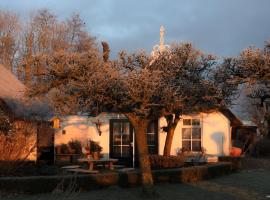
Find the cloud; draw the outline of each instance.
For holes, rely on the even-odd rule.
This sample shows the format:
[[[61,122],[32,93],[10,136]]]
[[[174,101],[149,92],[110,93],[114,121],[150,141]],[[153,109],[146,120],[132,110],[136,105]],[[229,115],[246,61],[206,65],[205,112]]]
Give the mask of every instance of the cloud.
[[[137,49],[145,49],[150,53],[153,46],[159,42],[159,29],[160,25],[164,25],[166,29],[165,39],[167,43],[173,42],[190,41],[198,48],[210,53],[223,56],[237,55],[243,49],[250,45],[256,45],[260,47],[264,46],[264,41],[270,38],[270,14],[269,10],[270,4],[270,0],[262,0],[258,1],[254,0],[191,0],[187,1],[181,0],[139,0],[135,1],[119,0],[50,0],[14,0],[10,1],[1,1],[0,4],[1,9],[7,9],[18,13],[22,16],[26,16],[28,12],[42,8],[48,8],[57,15],[60,19],[64,19],[73,13],[79,13],[85,22],[89,31],[100,40],[105,40],[109,42],[114,56],[122,49],[133,51]]]

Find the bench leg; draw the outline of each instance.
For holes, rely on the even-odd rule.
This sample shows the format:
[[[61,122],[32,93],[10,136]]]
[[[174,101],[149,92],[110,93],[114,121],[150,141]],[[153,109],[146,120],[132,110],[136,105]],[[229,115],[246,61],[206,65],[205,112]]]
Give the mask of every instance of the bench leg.
[[[115,169],[114,168],[113,162],[109,162],[109,169],[111,170]]]
[[[94,163],[93,162],[89,162],[89,170],[92,171],[94,167]]]

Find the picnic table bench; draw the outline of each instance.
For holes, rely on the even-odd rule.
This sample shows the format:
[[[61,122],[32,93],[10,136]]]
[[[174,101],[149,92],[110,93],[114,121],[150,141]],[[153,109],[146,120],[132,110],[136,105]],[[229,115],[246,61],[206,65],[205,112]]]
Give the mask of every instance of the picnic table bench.
[[[77,169],[70,169],[66,170],[69,172],[80,173],[87,173],[94,174],[100,172],[96,170],[91,170],[79,168],[75,168]]]

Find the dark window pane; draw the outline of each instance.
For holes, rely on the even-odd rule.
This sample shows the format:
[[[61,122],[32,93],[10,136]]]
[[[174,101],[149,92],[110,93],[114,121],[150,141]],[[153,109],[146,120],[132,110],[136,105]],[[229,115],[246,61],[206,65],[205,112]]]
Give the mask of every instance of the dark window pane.
[[[130,143],[130,127],[129,123],[122,123],[122,144],[125,145],[129,145]]]
[[[200,126],[200,120],[198,119],[192,119],[192,125],[195,126]]]
[[[157,154],[157,148],[154,146],[148,146],[149,155],[150,154]]]
[[[126,134],[123,134],[122,137],[122,144],[125,145],[129,145],[130,143],[130,135]]]
[[[151,121],[147,129],[147,133],[155,133],[156,132],[155,129],[156,122],[154,120],[152,123]]]
[[[201,149],[201,142],[199,141],[192,141],[192,151],[200,151]]]
[[[192,128],[192,139],[201,139],[201,128]]]
[[[130,155],[130,147],[128,146],[122,146],[122,157],[129,157]]]
[[[116,134],[120,134],[121,132],[121,123],[113,123],[113,132]]]
[[[147,134],[147,141],[148,145],[155,145],[156,141],[155,142],[156,135],[154,134]]]
[[[182,149],[185,151],[191,151],[191,142],[189,141],[182,141]]]
[[[191,119],[183,119],[183,125],[191,125]]]
[[[115,134],[114,133],[113,140],[113,144],[116,145],[120,145],[121,143],[121,135]]]
[[[119,157],[121,157],[121,146],[114,146],[113,149],[114,154],[113,152],[114,156]]]
[[[182,139],[191,139],[191,128],[183,128],[182,131]]]
[[[129,123],[122,123],[122,134],[128,134],[129,136],[130,128]]]

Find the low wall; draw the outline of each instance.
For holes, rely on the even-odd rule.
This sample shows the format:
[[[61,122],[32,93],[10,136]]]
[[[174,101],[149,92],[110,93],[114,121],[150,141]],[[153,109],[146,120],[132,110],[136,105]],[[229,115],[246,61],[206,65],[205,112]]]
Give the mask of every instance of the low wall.
[[[118,185],[124,187],[131,187],[140,185],[140,175],[138,171],[132,171],[128,172],[115,173],[117,172],[100,174],[84,175],[79,175],[75,176],[71,175],[59,176],[44,176],[22,177],[4,177],[0,178],[0,191],[6,192],[27,193],[31,194],[38,193],[45,193],[53,191],[57,186],[61,182],[68,186],[72,181],[76,181],[78,187],[82,190],[91,190],[95,189],[104,188],[113,185]],[[198,181],[216,177],[231,173],[232,169],[232,163],[224,162],[222,163],[217,163],[200,166],[184,168],[173,169],[159,170],[153,170],[153,174],[154,182],[159,183],[168,182],[181,183]]]
[[[217,159],[221,162],[230,162],[232,165],[232,171],[235,172],[241,170],[243,168],[242,164],[244,157],[242,156],[232,157],[234,156],[221,156]]]

